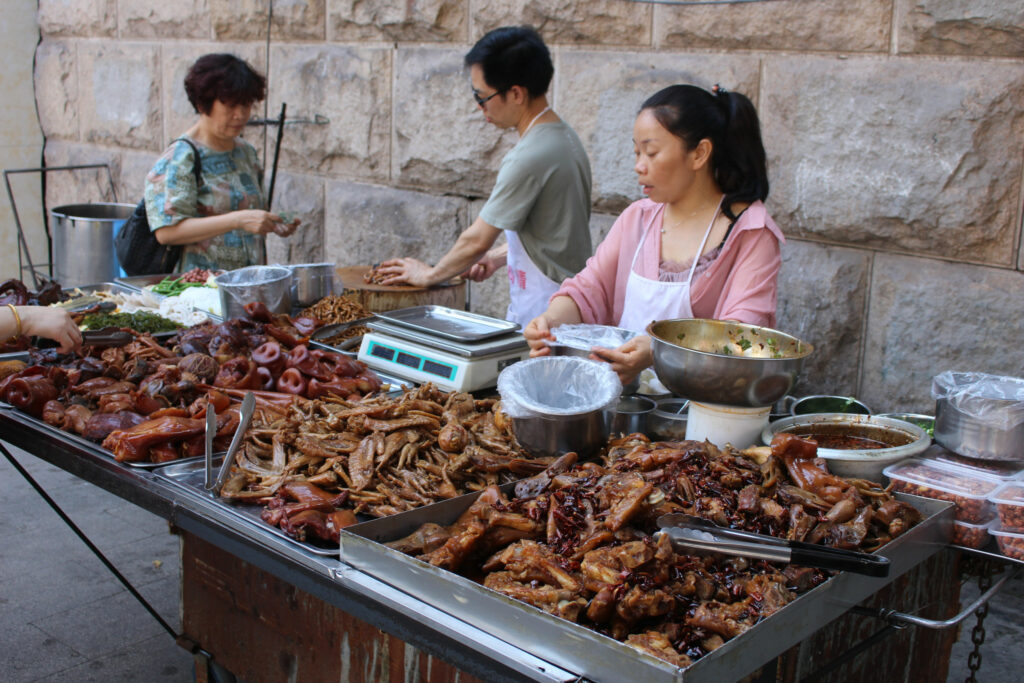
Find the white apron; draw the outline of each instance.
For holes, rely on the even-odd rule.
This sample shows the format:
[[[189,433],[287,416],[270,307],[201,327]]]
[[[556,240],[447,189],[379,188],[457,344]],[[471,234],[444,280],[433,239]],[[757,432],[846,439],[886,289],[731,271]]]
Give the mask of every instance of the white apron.
[[[721,199],[709,224],[685,282],[665,282],[641,276],[634,271],[635,264],[644,243],[655,223],[653,222],[641,239],[634,254],[630,267],[624,301],[623,312],[618,323],[619,327],[633,331],[639,334],[646,334],[646,327],[651,321],[679,318],[693,318],[691,302],[691,285],[696,266],[703,252],[720,209]]]
[[[559,289],[559,283],[554,282],[538,269],[526,252],[515,231],[505,230],[505,234],[508,245],[507,264],[510,292],[510,303],[507,310],[506,319],[519,324],[523,329],[534,318],[543,313],[547,309],[549,298]]]

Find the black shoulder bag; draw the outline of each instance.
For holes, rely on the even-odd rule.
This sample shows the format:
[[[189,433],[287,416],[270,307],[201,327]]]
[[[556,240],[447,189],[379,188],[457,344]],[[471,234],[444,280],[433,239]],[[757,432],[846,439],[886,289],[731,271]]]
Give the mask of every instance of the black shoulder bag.
[[[145,199],[143,198],[115,236],[114,243],[117,257],[121,266],[128,275],[140,275],[172,273],[183,252],[183,245],[166,245],[159,243],[149,225],[148,220]],[[187,143],[194,150],[194,171],[197,189],[202,186],[200,152],[191,141],[185,138],[179,138],[175,140]]]

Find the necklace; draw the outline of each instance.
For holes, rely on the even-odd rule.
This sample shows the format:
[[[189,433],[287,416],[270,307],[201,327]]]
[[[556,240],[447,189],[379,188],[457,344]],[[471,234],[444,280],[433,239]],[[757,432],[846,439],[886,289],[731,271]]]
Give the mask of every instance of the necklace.
[[[528,125],[521,136],[521,138],[525,136],[536,122],[539,118],[549,111],[551,111],[551,106],[547,106],[533,118]]]
[[[673,228],[678,226],[682,224],[686,219],[685,217],[676,222],[671,224],[667,227],[665,227],[664,222],[664,217],[663,220],[662,226],[660,229],[661,234],[665,234],[668,230],[668,228]],[[712,224],[718,215],[718,213],[721,207],[721,202],[723,198],[724,200],[724,195],[722,195],[716,208],[715,214],[712,219]]]

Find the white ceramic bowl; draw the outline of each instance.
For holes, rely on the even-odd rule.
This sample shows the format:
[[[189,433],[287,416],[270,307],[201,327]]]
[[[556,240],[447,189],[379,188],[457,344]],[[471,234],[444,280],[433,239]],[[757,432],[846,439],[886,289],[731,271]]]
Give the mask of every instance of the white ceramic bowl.
[[[782,431],[800,433],[816,429],[837,434],[847,427],[849,435],[871,437],[872,433],[881,438],[886,432],[895,434],[906,443],[888,448],[866,449],[854,449],[818,448],[818,456],[827,460],[829,469],[835,475],[850,478],[858,478],[884,483],[883,469],[893,463],[917,455],[927,449],[931,442],[930,436],[920,427],[904,421],[885,417],[839,413],[820,413],[784,418],[768,424],[762,432],[762,438],[765,444],[770,444],[775,434]]]

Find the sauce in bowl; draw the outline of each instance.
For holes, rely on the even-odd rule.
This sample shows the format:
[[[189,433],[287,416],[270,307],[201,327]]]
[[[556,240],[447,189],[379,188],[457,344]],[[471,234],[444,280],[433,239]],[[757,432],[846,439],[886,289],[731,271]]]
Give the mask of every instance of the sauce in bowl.
[[[820,448],[840,450],[870,450],[897,447],[912,443],[915,439],[911,434],[870,425],[846,424],[811,424],[797,426],[783,430],[802,437],[816,440]]]

